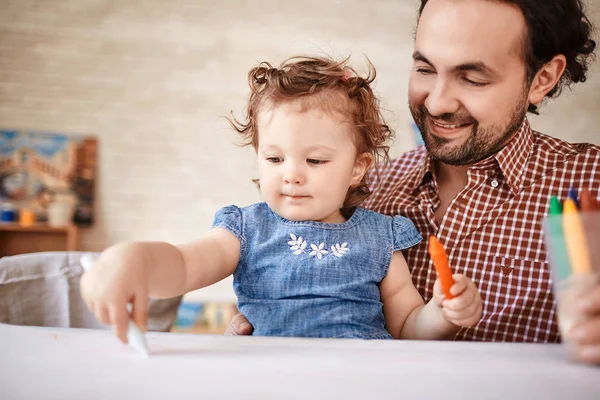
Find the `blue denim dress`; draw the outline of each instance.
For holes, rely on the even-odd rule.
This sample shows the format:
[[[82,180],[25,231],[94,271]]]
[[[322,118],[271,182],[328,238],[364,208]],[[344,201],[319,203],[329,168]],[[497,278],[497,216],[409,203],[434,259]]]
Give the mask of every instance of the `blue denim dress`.
[[[420,242],[422,238],[411,221],[401,216],[391,217],[360,208],[345,223],[325,223],[310,221],[290,221],[274,213],[266,203],[258,203],[244,208],[228,205],[217,212],[213,226],[226,229],[237,237],[241,244],[240,261],[234,273],[234,290],[238,298],[238,308],[254,327],[254,336],[280,336],[338,338],[392,339],[386,329],[378,285],[387,274],[393,252],[408,248]]]

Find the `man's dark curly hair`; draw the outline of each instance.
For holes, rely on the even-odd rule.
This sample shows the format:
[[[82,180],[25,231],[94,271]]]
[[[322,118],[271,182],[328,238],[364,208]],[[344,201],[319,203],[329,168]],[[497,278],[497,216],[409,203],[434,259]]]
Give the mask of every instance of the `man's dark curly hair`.
[[[555,56],[561,54],[566,57],[566,69],[556,86],[548,93],[547,97],[558,97],[565,86],[569,87],[574,83],[585,82],[587,78],[588,66],[594,57],[596,43],[592,38],[594,28],[590,20],[586,15],[583,0],[487,0],[491,1],[498,1],[513,4],[520,8],[525,18],[527,25],[527,35],[524,39],[523,57],[527,65],[527,76],[530,83],[541,67]],[[419,12],[420,17],[429,0],[422,0]],[[537,106],[530,104],[528,111],[537,114]]]

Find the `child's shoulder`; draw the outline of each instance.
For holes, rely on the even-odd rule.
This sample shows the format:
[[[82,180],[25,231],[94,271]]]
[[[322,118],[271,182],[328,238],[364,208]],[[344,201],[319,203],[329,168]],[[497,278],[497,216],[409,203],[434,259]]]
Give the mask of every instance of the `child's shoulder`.
[[[247,227],[251,227],[257,225],[263,225],[268,221],[273,219],[273,213],[265,202],[261,202],[241,207],[234,205],[229,205],[222,208],[217,211],[215,218],[217,220],[225,219],[234,221],[239,225],[244,225]]]
[[[221,227],[229,230],[241,236],[245,236],[251,234],[258,229],[268,229],[268,221],[272,219],[270,210],[265,203],[257,203],[248,206],[242,207],[235,205],[230,205],[223,207],[216,212],[213,222],[213,227]]]
[[[363,213],[366,218],[379,221],[386,223],[391,223],[394,217],[387,215],[366,208],[358,207],[358,209],[362,213]]]
[[[421,241],[422,237],[411,220],[401,215],[394,215],[392,216],[379,213],[371,210],[360,208],[360,212],[364,215],[366,223],[362,225],[368,227],[373,233],[372,238],[380,238],[384,237],[392,242],[393,251],[402,250],[406,249],[415,245]]]
[[[385,225],[391,226],[394,231],[399,231],[404,232],[410,230],[414,230],[415,226],[413,222],[408,218],[401,215],[388,215],[379,213],[372,210],[361,208],[361,212],[363,212],[366,216],[372,220],[376,220]]]
[[[250,205],[241,207],[236,205],[228,205],[224,207],[217,211],[218,212],[249,214],[247,215],[265,213],[271,211],[265,202],[256,203]]]

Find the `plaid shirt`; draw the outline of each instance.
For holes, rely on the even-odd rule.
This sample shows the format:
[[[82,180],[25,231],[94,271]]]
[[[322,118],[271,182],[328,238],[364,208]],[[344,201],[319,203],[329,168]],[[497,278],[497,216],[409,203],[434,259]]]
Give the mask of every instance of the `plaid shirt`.
[[[434,212],[440,204],[432,161],[422,146],[398,158],[380,169],[380,184],[364,206],[388,215],[400,214],[411,219],[424,238],[435,234],[446,247],[450,264],[455,272],[469,276],[479,289],[483,302],[483,317],[475,326],[461,329],[455,336],[454,340],[537,342],[559,342],[559,335],[550,272],[543,241],[541,220],[547,214],[550,195],[566,198],[570,186],[579,189],[587,187],[597,197],[600,189],[600,147],[590,144],[571,144],[534,131],[526,120],[512,141],[498,153],[471,166],[468,170],[468,184],[450,204],[441,223],[437,224]],[[423,240],[420,244],[404,252],[416,287],[426,302],[431,300],[436,274],[427,251],[428,240]]]

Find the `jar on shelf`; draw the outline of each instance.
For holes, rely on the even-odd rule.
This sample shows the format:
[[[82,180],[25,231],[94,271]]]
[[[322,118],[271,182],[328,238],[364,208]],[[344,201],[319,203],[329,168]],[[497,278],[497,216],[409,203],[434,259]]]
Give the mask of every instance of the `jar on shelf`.
[[[47,214],[48,224],[52,227],[62,227],[70,225],[72,223],[75,206],[75,199],[74,195],[71,191],[63,189],[64,190],[54,190],[52,196],[52,200],[47,208]]]
[[[20,225],[24,227],[28,227],[34,225],[36,221],[36,217],[35,214],[32,209],[28,208],[22,208],[19,213],[19,225]]]
[[[12,203],[8,202],[4,202],[0,203],[0,222],[5,223],[10,223],[15,222],[16,218],[16,210]]]

